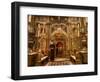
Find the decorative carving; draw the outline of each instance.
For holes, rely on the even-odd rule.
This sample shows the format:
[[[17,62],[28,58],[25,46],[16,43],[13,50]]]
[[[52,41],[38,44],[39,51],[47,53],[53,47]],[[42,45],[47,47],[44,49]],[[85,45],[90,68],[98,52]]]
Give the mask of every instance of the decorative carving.
[[[83,51],[87,52],[87,28],[88,23],[87,22],[87,18],[85,17],[75,17],[65,16],[67,17],[61,16],[35,16],[29,15],[28,18],[28,41],[29,49],[34,49],[35,53],[36,51],[38,56],[39,57],[37,61],[40,61],[41,59],[41,57],[45,57],[45,56],[49,57],[50,55],[50,44],[52,41],[55,47],[53,52],[53,50],[51,50],[54,55],[53,57],[57,57],[64,58],[69,61],[71,56],[76,58],[76,62],[79,62],[75,64],[82,63],[83,59],[82,61],[80,57],[80,52],[81,54],[81,55],[85,53],[82,53],[81,52],[82,52],[85,47],[86,49]],[[86,59],[87,57],[87,53],[84,60],[86,64],[87,63]],[[40,56],[41,55],[43,56]],[[54,61],[54,58],[53,59]]]

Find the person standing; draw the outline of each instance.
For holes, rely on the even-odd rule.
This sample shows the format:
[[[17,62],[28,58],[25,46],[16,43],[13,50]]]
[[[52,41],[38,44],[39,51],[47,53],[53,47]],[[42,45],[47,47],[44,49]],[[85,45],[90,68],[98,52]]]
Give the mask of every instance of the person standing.
[[[50,42],[50,61],[54,61],[55,50],[55,46],[53,42]]]

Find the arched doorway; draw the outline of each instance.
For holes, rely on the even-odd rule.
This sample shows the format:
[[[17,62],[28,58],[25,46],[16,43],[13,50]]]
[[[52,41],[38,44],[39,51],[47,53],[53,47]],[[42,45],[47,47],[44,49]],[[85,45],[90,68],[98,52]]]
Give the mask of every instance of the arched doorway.
[[[65,58],[66,57],[67,45],[67,35],[65,31],[60,28],[59,28],[51,34],[51,39],[54,43],[55,47],[55,53],[54,51],[55,55],[54,53],[55,56],[53,57],[58,58]]]
[[[63,42],[59,41],[58,41],[56,45],[56,57],[63,57],[63,56],[64,52],[63,54],[64,50],[64,46]]]

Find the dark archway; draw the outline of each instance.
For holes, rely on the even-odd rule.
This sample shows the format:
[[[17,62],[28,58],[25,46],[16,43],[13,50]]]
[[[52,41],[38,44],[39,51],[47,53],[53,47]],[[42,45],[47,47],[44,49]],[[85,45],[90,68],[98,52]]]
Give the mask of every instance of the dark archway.
[[[63,56],[64,52],[63,54],[64,50],[64,46],[63,42],[59,41],[61,42],[57,42],[56,47],[56,57],[63,57]]]

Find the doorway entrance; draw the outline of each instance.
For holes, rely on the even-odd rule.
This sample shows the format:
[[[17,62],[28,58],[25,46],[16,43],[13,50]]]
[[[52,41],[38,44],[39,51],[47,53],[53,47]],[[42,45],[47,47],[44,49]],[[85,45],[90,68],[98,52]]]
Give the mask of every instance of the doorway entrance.
[[[63,54],[64,48],[63,43],[61,42],[57,42],[56,47],[56,57],[63,57],[63,56],[64,52]]]

